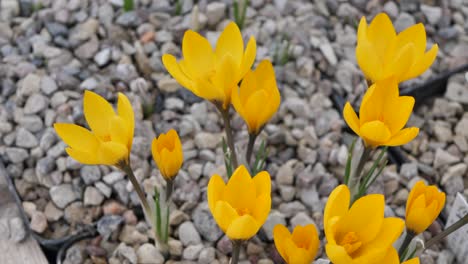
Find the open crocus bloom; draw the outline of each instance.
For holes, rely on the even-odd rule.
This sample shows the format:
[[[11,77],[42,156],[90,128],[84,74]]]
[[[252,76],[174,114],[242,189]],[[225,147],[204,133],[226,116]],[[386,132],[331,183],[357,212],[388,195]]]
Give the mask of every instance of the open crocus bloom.
[[[413,97],[407,96],[399,96],[398,84],[391,78],[386,80],[373,84],[366,92],[362,100],[358,117],[348,101],[343,109],[343,115],[346,122],[353,131],[363,139],[367,147],[390,146],[396,146],[403,145],[414,139],[419,132],[419,128],[414,127],[408,128],[404,128],[412,112],[415,101]]]
[[[399,83],[415,77],[421,74],[429,68],[435,60],[438,50],[437,44],[434,44],[428,52],[426,52],[426,34],[424,26],[420,23],[412,26],[397,34],[396,33],[391,21],[385,13],[379,13],[368,26],[365,17],[362,17],[358,28],[356,52],[357,62],[368,80],[375,82],[394,76]]]
[[[222,105],[226,110],[230,103],[231,91],[235,87],[248,71],[251,67],[255,60],[256,50],[256,44],[255,39],[251,37],[244,52],[244,44],[240,30],[234,22],[230,22],[221,34],[214,50],[208,40],[204,38],[194,31],[189,30],[185,32],[182,43],[182,52],[183,58],[178,63],[174,55],[164,54],[162,60],[164,65],[173,78],[177,80],[182,86],[188,89],[198,96],[205,99]]]
[[[247,240],[256,234],[267,218],[271,208],[271,184],[270,175],[265,171],[260,172],[252,178],[245,167],[241,164],[234,172],[226,185],[221,177],[216,174],[212,176],[209,182],[207,191],[209,208],[215,220],[223,232],[232,240]]]
[[[318,233],[316,227],[312,224],[304,226],[296,226],[291,234],[284,225],[278,224],[273,229],[274,242],[278,251],[287,264],[310,264],[316,255],[319,247],[319,242]]]
[[[115,165],[120,166],[129,162],[129,157],[132,145],[134,129],[134,113],[128,98],[122,93],[118,93],[117,115],[112,107],[104,98],[93,92],[89,91],[85,91],[83,100],[84,116],[91,130],[82,127],[74,124],[58,123],[53,124],[58,136],[70,147],[66,147],[66,152],[74,159],[84,164],[92,164]]]
[[[439,191],[435,185],[428,186],[422,181],[418,181],[414,186],[409,194],[406,206],[406,225],[408,230],[416,234],[420,234],[432,224],[439,215],[445,204],[446,196],[444,192]]]
[[[258,134],[263,127],[271,118],[277,110],[280,104],[280,94],[276,84],[274,69],[270,61],[264,60],[259,63],[256,69],[248,72],[242,82],[239,89],[232,89],[232,103],[235,109],[244,120],[246,123],[250,134]]]
[[[177,133],[174,129],[170,129],[166,134],[163,133],[159,135],[159,137],[153,139],[152,144],[152,152],[153,158],[159,169],[164,179],[169,180],[176,176],[182,164],[183,160],[183,154],[182,145],[179,137]]]
[[[324,217],[324,229],[327,240],[326,251],[328,258],[335,264],[380,264],[386,256],[389,250],[400,235],[404,227],[404,220],[397,218],[384,218],[384,211],[385,203],[383,195],[377,194],[366,195],[355,201],[353,205],[349,209],[350,199],[350,192],[347,186],[341,185],[334,189],[330,195],[325,208]]]

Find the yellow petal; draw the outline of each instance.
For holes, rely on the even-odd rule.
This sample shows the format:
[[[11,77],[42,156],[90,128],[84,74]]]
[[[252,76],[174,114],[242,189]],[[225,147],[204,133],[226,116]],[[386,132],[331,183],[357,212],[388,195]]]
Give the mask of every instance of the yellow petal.
[[[419,132],[419,128],[413,127],[409,127],[411,128],[406,128],[399,131],[399,132],[392,136],[392,137],[389,141],[384,144],[387,146],[398,146],[403,145],[411,141],[417,136]]]
[[[416,183],[411,190],[408,196],[406,206],[406,217],[408,216],[408,212],[416,198],[425,193],[426,187],[427,187],[423,180],[421,180],[417,182]]]
[[[378,56],[383,59],[389,45],[396,37],[396,33],[391,21],[389,17],[384,13],[378,13],[372,21],[367,29],[367,36],[369,40],[373,45],[373,48]]]
[[[273,236],[275,245],[278,252],[284,260],[288,263],[288,253],[286,250],[285,243],[287,239],[290,239],[291,235],[289,231],[285,226],[281,224],[278,224],[274,227],[273,232]]]
[[[248,126],[249,134],[258,134],[260,129],[264,126],[271,116],[270,117],[266,116],[268,109],[267,100],[266,102],[268,96],[264,89],[256,92],[249,97],[247,102],[244,107],[245,113],[244,120]]]
[[[213,216],[220,228],[223,232],[226,232],[235,219],[238,219],[239,217],[235,209],[232,208],[227,202],[223,201],[217,201],[215,210],[213,214]]]
[[[424,54],[420,60],[415,63],[408,73],[404,76],[403,76],[401,81],[404,81],[418,76],[425,72],[433,63],[436,58],[438,50],[438,45],[434,44],[429,51]]]
[[[172,55],[168,54],[163,54],[162,59],[163,64],[171,76],[182,86],[190,90],[192,89],[192,82],[191,78],[184,73],[177,62],[176,58]]]
[[[377,120],[375,121],[368,122],[362,125],[360,131],[360,136],[362,136],[368,146],[376,147],[381,145],[384,144],[389,141],[391,137],[391,133],[387,126],[382,122]]]
[[[245,52],[242,61],[240,69],[240,73],[238,77],[238,82],[242,79],[252,66],[255,61],[256,53],[256,42],[255,37],[251,36],[247,44]]]
[[[258,224],[263,225],[265,222],[268,216],[271,209],[271,195],[269,194],[264,194],[262,195],[257,197],[254,202],[255,206],[251,214]]]
[[[383,69],[383,63],[381,59],[374,48],[372,44],[365,39],[360,41],[356,47],[355,53],[357,62],[359,66],[365,75],[366,79],[371,80],[375,82],[382,79]]]
[[[219,37],[216,45],[215,52],[217,59],[221,59],[227,55],[232,56],[236,71],[241,65],[244,49],[244,45],[241,33],[235,22],[230,22],[225,28]]]
[[[203,38],[201,35],[191,30],[185,32],[182,43],[182,50],[185,62],[189,70],[193,75],[192,80],[194,77],[203,78],[212,71],[214,66],[215,58],[212,47],[211,46],[207,39]]]
[[[396,99],[391,107],[390,106],[384,109],[384,116],[383,118],[385,123],[390,130],[390,134],[394,135],[400,131],[406,124],[409,119],[413,109],[415,101],[413,97],[409,96],[401,96]]]
[[[346,122],[351,129],[358,135],[360,134],[359,121],[359,119],[357,115],[349,102],[347,102],[344,107],[343,112],[343,116]]]
[[[357,264],[357,263],[353,261],[353,259],[349,256],[344,248],[344,247],[339,246],[334,244],[328,243],[325,247],[326,253],[331,262],[335,264]]]
[[[199,78],[194,81],[194,89],[191,91],[193,92],[198,96],[209,101],[214,101],[219,102],[224,104],[226,97],[224,87],[220,87],[216,86],[206,78]]]
[[[128,150],[125,145],[119,143],[108,141],[110,142],[104,142],[100,144],[97,152],[97,156],[100,161],[100,164],[107,165],[116,165],[120,162],[128,162],[128,157],[129,155]]]
[[[237,210],[246,210],[252,212],[256,206],[253,202],[257,196],[256,195],[256,188],[250,175],[245,166],[241,165],[234,172],[227,184],[225,190],[223,194],[223,200],[227,201],[231,206]]]
[[[377,194],[370,194],[372,195],[367,195],[355,201],[349,211],[342,217],[337,225],[339,234],[346,234],[349,232],[353,232],[357,234],[359,241],[364,244],[374,239],[378,234],[381,229],[384,217],[384,211],[385,203],[383,195]]]
[[[227,54],[222,57],[215,74],[212,78],[213,85],[219,90],[223,92],[223,97],[224,109],[230,104],[230,98],[233,88],[237,86],[237,81],[233,73],[237,70],[234,59],[230,54]]]
[[[419,195],[413,202],[411,206],[408,211],[408,214],[406,218],[406,224],[407,228],[417,234],[422,233],[426,229],[427,229],[432,222],[432,215],[430,214],[430,210],[427,210],[426,205],[426,200],[424,195]]]
[[[398,253],[393,247],[390,247],[386,256],[381,260],[377,262],[374,263],[376,264],[400,264]]]
[[[133,140],[134,132],[135,121],[134,120],[134,114],[133,109],[130,102],[126,96],[122,93],[118,93],[118,101],[117,110],[118,114],[124,121],[127,128],[127,135],[128,139],[127,143],[127,147],[130,152],[131,149]]]
[[[207,197],[209,208],[213,215],[215,211],[215,209],[216,203],[220,200],[222,199],[223,193],[225,189],[225,184],[220,175],[214,174],[210,179],[210,180],[207,187]]]
[[[392,76],[396,76],[399,82],[402,78],[411,68],[416,59],[415,52],[415,48],[412,43],[408,43],[408,44],[398,51],[394,56],[392,61],[387,62],[389,67],[385,67],[384,73],[384,78]]]
[[[292,235],[292,239],[296,245],[300,245],[305,249],[307,250],[309,257],[309,258],[313,258],[315,255],[318,249],[319,242],[318,241],[318,234],[315,225],[311,224],[304,226],[297,225],[294,229]]]
[[[258,173],[257,173],[253,179],[254,185],[255,183],[256,193],[257,197],[264,194],[271,195],[271,178],[268,172],[266,171],[262,171]]]
[[[227,230],[226,235],[232,240],[245,240],[249,239],[255,235],[258,231],[260,227],[260,225],[256,222],[252,216],[246,214],[242,216],[237,218],[232,222]]]
[[[100,162],[97,157],[97,153],[95,152],[87,152],[72,148],[66,148],[65,150],[70,157],[83,164],[94,165],[100,164]]]
[[[115,115],[109,120],[110,132],[110,137],[111,141],[122,144],[123,145],[127,147],[129,141],[128,130],[128,129],[125,123],[124,119],[119,116]]]
[[[88,130],[82,127],[73,124],[59,123],[55,123],[54,128],[60,138],[69,146],[75,150],[82,152],[91,153],[96,152],[99,144],[98,138],[92,133]]]
[[[336,216],[341,217],[345,215],[348,211],[349,206],[350,202],[350,191],[346,185],[340,185],[333,190],[330,195],[326,204],[324,212],[324,225],[327,238],[332,234],[327,234],[327,226],[329,226],[331,219]]]
[[[407,44],[409,43],[413,43],[415,50],[416,54],[420,54],[420,55],[424,54],[424,53],[426,49],[426,34],[424,26],[422,23],[418,23],[407,28],[398,34],[397,38],[396,39],[397,46],[395,47],[398,49],[403,47]]]
[[[310,264],[312,261],[314,257],[315,256],[311,256],[308,251],[302,248],[297,248],[297,246],[291,255],[290,253],[289,263],[300,264]]]
[[[368,89],[364,95],[360,108],[359,114],[361,130],[363,125],[368,122],[378,120],[382,120],[384,116],[384,110],[393,108],[393,102],[398,98],[399,94],[398,85],[395,78],[388,78],[378,82],[374,84]]]
[[[116,115],[112,107],[104,98],[93,92],[87,90],[84,94],[83,105],[85,118],[88,124],[91,129],[96,135],[102,139],[106,138],[110,135],[109,126],[110,119]]]
[[[357,44],[358,46],[361,41],[367,41],[367,24],[366,17],[364,16],[362,17],[361,18],[358,26],[357,35]]]

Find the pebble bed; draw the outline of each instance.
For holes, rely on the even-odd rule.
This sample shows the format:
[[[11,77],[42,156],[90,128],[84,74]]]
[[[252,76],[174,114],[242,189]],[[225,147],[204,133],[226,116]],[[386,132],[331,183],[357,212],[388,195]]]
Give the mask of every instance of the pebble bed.
[[[170,220],[171,230],[169,243],[171,258],[167,263],[228,263],[232,246],[211,217],[206,200],[206,186],[212,173],[225,174],[220,141],[223,135],[221,120],[214,106],[196,97],[170,77],[161,64],[161,54],[170,53],[180,57],[180,45],[184,31],[197,24],[200,32],[214,44],[220,32],[233,16],[232,1],[198,1],[198,20],[192,15],[193,0],[181,1],[180,15],[176,15],[175,0],[137,0],[134,12],[122,12],[123,0],[1,0],[0,6],[0,160],[14,181],[32,230],[46,238],[59,238],[76,233],[90,225],[95,225],[100,235],[96,238],[75,244],[67,251],[64,263],[164,263],[164,259],[154,246],[153,236],[138,207],[138,198],[124,174],[111,167],[81,165],[66,155],[63,143],[52,128],[54,122],[68,122],[85,125],[81,98],[85,89],[93,90],[114,103],[118,92],[125,92],[134,107],[136,123],[131,159],[137,177],[148,192],[164,183],[151,157],[150,144],[155,135],[173,128],[178,131],[183,143],[185,162],[175,182],[174,202]],[[282,98],[280,110],[260,135],[270,146],[266,168],[272,176],[272,209],[267,221],[257,236],[247,243],[241,255],[242,263],[282,263],[272,241],[272,228],[279,223],[293,226],[314,223],[323,234],[323,209],[329,194],[341,181],[352,135],[329,97],[336,93],[357,106],[367,85],[355,61],[356,28],[361,16],[373,17],[377,12],[387,12],[399,32],[418,21],[425,24],[429,45],[439,43],[437,62],[421,76],[402,85],[412,87],[468,62],[468,0],[345,1],[339,0],[251,0],[247,9],[244,36],[255,36],[257,43],[257,61],[268,58],[273,61]],[[403,217],[409,189],[421,178],[439,185],[447,194],[446,216],[458,191],[468,197],[468,83],[463,73],[450,78],[443,94],[419,102],[409,124],[420,127],[421,131],[417,139],[401,148],[408,161],[400,166],[389,164],[371,191],[385,194],[387,203],[386,214]],[[454,255],[443,243],[423,253],[420,263],[455,264]],[[248,137],[242,119],[235,115],[233,122],[238,151],[244,153]],[[444,227],[441,221],[434,223],[423,235],[428,239]],[[318,255],[325,258],[322,245]]]

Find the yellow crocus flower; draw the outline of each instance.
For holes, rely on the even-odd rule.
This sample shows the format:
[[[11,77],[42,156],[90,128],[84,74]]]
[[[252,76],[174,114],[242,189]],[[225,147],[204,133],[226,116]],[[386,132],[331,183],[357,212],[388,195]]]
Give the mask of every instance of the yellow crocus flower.
[[[428,186],[422,181],[418,181],[414,186],[409,194],[406,206],[406,223],[407,229],[417,235],[421,233],[429,227],[436,219],[445,205],[446,196],[444,192],[439,191],[435,185]]]
[[[181,85],[200,97],[213,102],[227,109],[230,104],[231,91],[235,87],[248,71],[251,67],[255,60],[256,52],[256,42],[253,36],[250,39],[244,52],[244,42],[240,30],[234,22],[230,22],[223,31],[218,39],[215,50],[207,40],[197,33],[191,30],[185,32],[182,43],[182,52],[183,58],[178,63],[174,55],[164,54],[162,60],[164,65],[173,78],[175,78]]]
[[[134,130],[134,113],[131,105],[127,97],[123,93],[118,93],[117,114],[109,103],[102,97],[95,93],[90,91],[85,91],[83,100],[84,116],[91,130],[74,124],[60,123],[54,123],[55,130],[59,136],[68,146],[65,151],[74,159],[84,164],[93,164],[114,165],[121,167],[129,164],[129,157],[132,145]]]
[[[241,164],[234,172],[226,185],[221,176],[216,174],[212,176],[208,184],[207,192],[209,208],[216,222],[223,232],[233,241],[242,240],[247,240],[256,234],[267,218],[271,208],[271,181],[269,173],[265,171],[260,172],[252,178],[245,167]]]
[[[232,103],[235,109],[244,120],[246,123],[250,134],[258,134],[263,127],[271,118],[277,110],[280,104],[280,94],[276,84],[275,74],[271,62],[267,60],[262,60],[254,71],[253,69],[247,73],[242,82],[239,89],[232,89]]]
[[[378,13],[368,26],[365,17],[362,17],[359,25],[357,35],[356,58],[359,65],[368,80],[375,82],[394,76],[399,83],[409,79],[414,78],[421,74],[429,68],[435,60],[438,50],[437,44],[434,44],[426,53],[426,33],[423,24],[419,23],[408,28],[397,34],[388,16],[384,13]]]
[[[346,185],[340,185],[333,190],[328,199],[324,213],[324,229],[327,240],[327,243],[325,247],[327,255],[333,264],[363,264],[361,263],[373,264],[382,263],[392,245],[400,235],[404,227],[404,220],[397,218],[384,218],[384,211],[385,203],[383,195],[379,194],[370,194],[356,200],[350,208],[350,191]]]
[[[379,263],[382,264],[400,264],[400,260],[396,249],[392,247],[390,247],[385,258]],[[419,264],[420,262],[418,257],[416,257],[403,262],[401,262],[401,264]]]
[[[392,78],[373,84],[365,93],[361,103],[358,117],[348,101],[343,109],[343,115],[346,122],[353,131],[363,139],[367,147],[388,146],[396,146],[405,144],[414,139],[419,132],[419,128],[414,127],[408,128],[404,128],[412,112],[415,101],[413,97],[407,96],[399,96],[398,84]]]
[[[174,129],[170,129],[166,134],[160,134],[159,137],[153,139],[152,144],[152,152],[153,158],[159,169],[164,179],[169,180],[176,176],[182,164],[183,160],[183,154],[182,145],[179,137],[177,133]]]
[[[310,264],[316,256],[319,247],[319,243],[318,233],[315,225],[311,224],[304,226],[296,226],[291,234],[284,225],[278,224],[273,229],[274,242],[278,251],[287,264]]]

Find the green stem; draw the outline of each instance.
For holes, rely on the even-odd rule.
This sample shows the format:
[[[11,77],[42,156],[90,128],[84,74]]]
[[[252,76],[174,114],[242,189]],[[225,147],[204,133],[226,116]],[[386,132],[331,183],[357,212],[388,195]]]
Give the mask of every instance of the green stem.
[[[364,150],[361,156],[358,164],[355,171],[354,172],[352,179],[350,179],[350,183],[349,186],[352,191],[352,195],[351,206],[359,197],[359,193],[358,193],[361,180],[363,172],[363,169],[365,164],[368,160],[372,151],[372,148],[366,147],[364,147]]]
[[[143,209],[147,215],[148,216],[152,215],[151,214],[151,209],[149,205],[144,192],[135,176],[131,167],[128,163],[124,163],[126,164],[120,164],[119,168],[120,168],[126,173],[134,188],[139,197],[141,205],[142,205]]]
[[[249,134],[249,139],[247,147],[246,158],[246,162],[249,167],[250,167],[251,158],[253,151],[253,150],[257,136],[257,134]]]
[[[173,189],[174,184],[173,179],[168,179],[170,180],[166,180],[166,195],[165,199],[166,203],[169,203]]]
[[[468,212],[464,217],[460,219],[456,222],[440,233],[434,237],[427,241],[427,243],[425,243],[425,249],[429,248],[440,241],[441,240],[455,231],[467,224],[468,224]]]
[[[405,256],[408,249],[408,247],[412,240],[415,236],[415,234],[408,230],[407,231],[404,240],[402,244],[399,249],[398,254],[400,258],[400,262],[402,262],[403,261]]]
[[[231,152],[231,156],[232,164],[235,170],[238,166],[238,162],[236,153],[234,145],[232,130],[230,122],[229,109],[223,109],[222,106],[219,109],[221,113],[223,120],[225,128],[226,138],[228,146]]]
[[[234,240],[233,242],[232,240],[232,256],[230,264],[237,264],[239,261],[239,257],[242,244],[242,241],[238,240]]]

